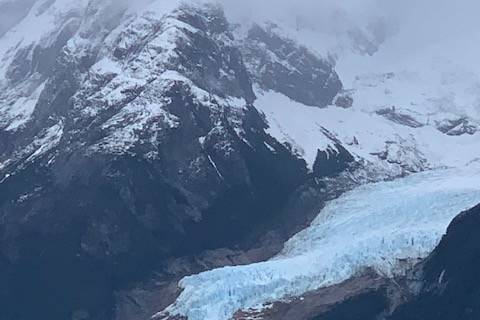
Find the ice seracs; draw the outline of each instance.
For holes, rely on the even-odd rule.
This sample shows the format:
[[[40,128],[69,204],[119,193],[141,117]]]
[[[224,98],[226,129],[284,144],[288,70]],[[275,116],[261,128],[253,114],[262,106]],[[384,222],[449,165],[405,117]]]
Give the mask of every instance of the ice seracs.
[[[336,284],[346,280],[367,268],[372,268],[383,275],[390,276],[401,273],[406,269],[405,261],[415,261],[428,255],[438,243],[452,219],[460,212],[480,202],[480,187],[478,180],[480,164],[475,163],[460,169],[441,169],[417,174],[390,182],[383,182],[365,185],[345,194],[327,204],[310,227],[299,233],[286,243],[283,251],[273,259],[262,263],[218,269],[184,278],[179,284],[183,290],[176,302],[156,316],[160,318],[165,315],[184,315],[190,320],[204,319],[219,320],[230,319],[239,309],[262,308],[266,303],[295,297],[319,288]]]

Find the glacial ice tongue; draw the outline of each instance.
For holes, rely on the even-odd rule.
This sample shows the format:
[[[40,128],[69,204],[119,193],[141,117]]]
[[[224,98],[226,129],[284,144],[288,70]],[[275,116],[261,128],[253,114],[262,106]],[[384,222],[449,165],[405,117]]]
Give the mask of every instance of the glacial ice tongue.
[[[336,284],[348,279],[369,266],[387,277],[404,272],[401,261],[426,257],[438,243],[452,219],[460,212],[473,206],[480,202],[480,164],[474,164],[461,169],[443,169],[416,174],[399,180],[365,185],[329,202],[310,226],[290,239],[280,254],[269,261],[250,265],[222,268],[187,277],[179,282],[183,291],[175,303],[168,307],[164,312],[187,316],[189,320],[205,319],[216,320],[230,319],[235,312],[241,309],[260,308],[266,303],[297,296],[319,288]]]

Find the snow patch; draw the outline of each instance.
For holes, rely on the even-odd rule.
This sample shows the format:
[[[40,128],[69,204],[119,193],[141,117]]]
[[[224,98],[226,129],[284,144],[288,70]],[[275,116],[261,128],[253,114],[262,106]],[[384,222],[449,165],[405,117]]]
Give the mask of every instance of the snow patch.
[[[211,156],[209,155],[208,154],[208,159],[210,163],[215,170],[218,176],[221,180],[224,180],[224,178],[220,171],[219,170],[216,164],[213,160]]]
[[[30,119],[34,111],[39,98],[45,86],[46,82],[44,82],[29,96],[23,97],[25,96],[13,98],[15,102],[10,105],[6,104],[4,105],[0,105],[0,114],[4,118],[0,121],[0,125],[6,125],[5,130],[8,131],[16,131],[23,127]]]
[[[51,150],[58,145],[63,135],[64,124],[60,122],[45,130],[43,134],[36,138],[32,144],[32,146],[36,150],[27,158],[26,162],[32,161]]]
[[[280,142],[290,146],[296,154],[307,162],[309,168],[312,169],[317,156],[318,150],[326,150],[329,146],[334,147],[334,142],[325,135],[322,126],[318,121],[318,117],[313,116],[315,109],[308,107],[296,102],[281,94],[270,91],[261,93],[257,90],[257,99],[254,105],[259,110],[265,114],[269,128],[265,131]]]
[[[45,1],[37,1],[26,17],[12,29],[0,38],[0,85],[5,79],[5,73],[15,54],[19,48],[25,48],[33,44],[40,44],[43,40],[47,42],[51,40],[51,35],[56,33],[62,27],[61,20],[69,14],[77,12],[82,13],[88,5],[89,0],[56,0],[43,12],[41,8]]]
[[[429,168],[462,166],[479,157],[480,157],[480,140],[478,131],[475,135],[448,136],[441,132],[434,126],[434,122],[420,127],[412,127],[396,123],[378,114],[375,109],[355,108],[346,109],[333,106],[326,108],[309,107],[294,101],[277,92],[257,90],[256,94],[258,98],[254,106],[265,114],[269,127],[267,132],[281,142],[290,145],[297,154],[306,160],[309,167],[313,166],[318,150],[324,151],[330,148],[335,148],[334,141],[325,134],[326,130],[348,150],[358,160],[363,160],[386,171],[391,172],[393,176],[402,174],[404,170],[411,172],[421,171]]]

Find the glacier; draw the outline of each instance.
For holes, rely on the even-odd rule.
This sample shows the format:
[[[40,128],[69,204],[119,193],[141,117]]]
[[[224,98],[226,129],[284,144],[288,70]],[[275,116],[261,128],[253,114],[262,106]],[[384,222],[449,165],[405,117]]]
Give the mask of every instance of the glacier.
[[[393,17],[385,12],[378,12],[372,0],[338,2],[327,0],[322,15],[292,11],[279,2],[273,9],[269,2],[262,2],[263,10],[245,9],[251,23],[278,22],[278,31],[321,56],[331,58],[352,101],[350,108],[345,109],[334,106],[313,108],[291,100],[280,92],[258,92],[254,107],[266,116],[269,126],[266,133],[289,146],[312,170],[319,150],[333,149],[338,141],[363,165],[385,171],[389,178],[424,170],[435,169],[394,181],[364,185],[330,202],[309,227],[289,240],[280,254],[268,261],[252,265],[222,268],[184,278],[180,283],[183,292],[177,301],[162,313],[186,315],[191,319],[229,319],[237,309],[261,308],[269,302],[301,295],[309,291],[341,282],[367,268],[373,268],[383,275],[392,276],[405,271],[405,261],[425,257],[435,247],[452,218],[462,210],[480,202],[478,182],[480,151],[480,70],[477,65],[478,52],[468,44],[478,42],[477,19],[467,0],[462,8],[461,21],[448,21],[451,13],[446,5],[437,4],[433,13],[426,2],[408,13],[409,19],[378,39],[370,26]],[[223,100],[198,87],[186,76],[165,67],[167,60],[175,55],[175,42],[180,39],[188,41],[184,31],[195,33],[199,30],[174,18],[171,13],[184,1],[180,0],[101,0],[47,0],[36,2],[26,17],[0,37],[0,129],[8,138],[25,130],[38,108],[50,74],[34,73],[12,85],[8,76],[9,67],[24,53],[30,62],[33,48],[48,49],[67,26],[79,27],[64,47],[77,59],[96,47],[99,51],[98,60],[83,81],[87,89],[101,78],[115,77],[88,105],[80,94],[76,98],[79,115],[94,118],[102,112],[102,106],[117,106],[126,101],[126,91],[148,84],[152,86],[141,97],[112,115],[100,128],[106,136],[88,150],[124,154],[139,140],[141,131],[156,133],[148,137],[154,143],[161,128],[176,129],[179,119],[165,110],[163,97],[156,96],[174,82],[183,82],[192,92],[192,97],[207,106],[212,97],[218,102],[219,114],[225,109],[244,108],[245,102],[228,96]],[[69,135],[68,122],[59,115],[41,128],[9,158],[0,159],[0,171],[15,163],[30,163],[52,151]],[[227,15],[245,30],[233,30],[234,39],[222,39],[229,45],[240,46],[250,25],[240,19],[236,0],[223,0]],[[149,39],[137,59],[120,64],[110,54],[115,48],[126,49],[144,41]],[[381,114],[386,110],[413,120],[418,126],[398,123]],[[435,24],[433,32],[423,23],[425,14],[434,14],[441,23]],[[209,154],[206,159],[221,180],[224,174]],[[375,12],[362,19],[360,9]],[[1,173],[0,184],[14,173]],[[233,128],[241,140],[241,123]],[[452,129],[442,130],[444,122],[453,123]],[[164,27],[160,33],[154,27],[161,23]],[[458,130],[457,126],[469,126],[471,130]],[[126,8],[121,22],[115,19]],[[266,143],[266,148],[275,153],[275,148]],[[443,37],[429,39],[432,33]],[[461,166],[455,170],[439,168]],[[203,145],[205,135],[198,139]]]
[[[480,186],[478,178],[480,174],[480,163],[474,162],[464,167],[439,169],[420,173],[392,181],[368,184],[357,188],[328,203],[309,227],[294,236],[286,243],[282,252],[271,260],[255,264],[222,268],[186,277],[178,284],[183,290],[177,301],[155,316],[160,317],[167,315],[184,315],[190,320],[208,319],[213,320],[230,319],[237,310],[262,309],[270,302],[292,298],[314,290],[343,282],[367,268],[372,268],[380,274],[390,277],[404,273],[407,267],[406,261],[414,262],[427,256],[438,243],[452,219],[460,212],[469,208],[480,202]]]

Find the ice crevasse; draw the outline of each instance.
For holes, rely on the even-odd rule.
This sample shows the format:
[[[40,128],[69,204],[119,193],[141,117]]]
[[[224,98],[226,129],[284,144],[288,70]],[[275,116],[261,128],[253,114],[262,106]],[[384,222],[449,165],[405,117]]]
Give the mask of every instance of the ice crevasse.
[[[407,259],[414,259],[426,257],[438,243],[452,219],[460,212],[480,203],[480,164],[476,163],[463,168],[433,170],[390,182],[382,182],[362,186],[328,203],[309,227],[294,236],[286,243],[282,252],[271,260],[251,265],[220,268],[184,278],[179,284],[183,290],[176,302],[159,314],[182,315],[191,320],[204,319],[217,320],[230,319],[236,311],[243,309],[260,308],[266,303],[301,295],[310,291],[345,281],[366,267],[373,268],[383,275],[391,276],[403,272],[402,263]]]

